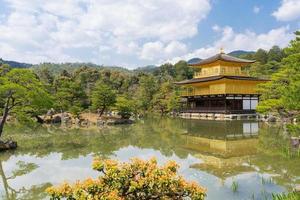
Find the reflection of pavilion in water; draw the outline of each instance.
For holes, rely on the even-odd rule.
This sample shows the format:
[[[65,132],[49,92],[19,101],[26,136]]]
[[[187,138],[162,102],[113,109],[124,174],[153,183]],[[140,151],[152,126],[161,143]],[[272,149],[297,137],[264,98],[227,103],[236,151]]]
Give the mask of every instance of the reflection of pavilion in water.
[[[251,156],[256,154],[257,150],[256,148],[258,143],[258,122],[254,121],[208,121],[190,120],[185,123],[186,129],[186,133],[182,135],[182,136],[185,141],[184,148],[195,151],[195,156],[203,160],[203,163],[196,164],[192,166],[211,173],[221,178],[248,171],[252,171],[254,169],[247,164]]]

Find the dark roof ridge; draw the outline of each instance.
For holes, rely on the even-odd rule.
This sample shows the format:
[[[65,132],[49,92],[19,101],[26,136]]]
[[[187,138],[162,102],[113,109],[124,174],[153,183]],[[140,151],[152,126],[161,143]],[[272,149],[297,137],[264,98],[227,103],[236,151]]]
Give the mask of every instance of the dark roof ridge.
[[[226,78],[226,79],[241,80],[259,81],[270,81],[267,79],[263,79],[255,77],[245,76],[236,76],[220,75],[216,75],[218,76],[214,76],[199,78],[195,78],[178,82],[175,82],[175,84],[181,85],[185,84],[194,83],[205,82],[218,80]]]
[[[217,54],[213,56],[206,59],[204,59],[196,63],[190,64],[188,65],[193,66],[195,66],[199,65],[208,64],[219,60],[224,61],[230,62],[245,63],[254,63],[255,61],[256,60],[251,60],[243,59],[231,56],[224,53],[220,53],[218,54]]]

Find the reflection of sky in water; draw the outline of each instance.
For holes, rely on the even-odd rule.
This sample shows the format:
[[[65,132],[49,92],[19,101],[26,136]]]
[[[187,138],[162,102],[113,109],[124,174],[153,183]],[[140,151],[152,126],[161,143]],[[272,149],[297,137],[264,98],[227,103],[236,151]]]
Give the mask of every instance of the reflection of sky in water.
[[[254,193],[255,198],[265,193],[269,195],[273,192],[281,192],[285,190],[281,187],[269,182],[262,184],[262,178],[263,176],[266,180],[270,178],[270,174],[261,174],[253,169],[253,172],[242,173],[236,176],[227,178],[223,181],[215,176],[197,169],[190,168],[190,165],[197,163],[202,163],[202,160],[190,155],[183,159],[174,154],[168,157],[164,156],[161,152],[156,150],[136,147],[132,146],[128,146],[115,151],[111,157],[123,161],[127,161],[133,157],[138,157],[144,159],[148,159],[155,156],[160,164],[164,163],[168,160],[175,160],[181,167],[180,172],[186,179],[196,181],[208,189],[208,197],[205,199],[250,199]],[[28,174],[18,177],[13,180],[9,180],[9,184],[12,188],[19,189],[26,185],[27,190],[31,185],[37,185],[48,182],[55,184],[60,183],[66,180],[73,182],[80,179],[81,180],[90,177],[97,177],[97,173],[91,169],[92,155],[89,155],[84,157],[80,156],[75,159],[61,160],[62,155],[59,153],[52,153],[42,158],[27,155],[23,156],[11,156],[7,161],[2,163],[6,176],[9,176],[16,167],[16,163],[20,160],[29,163],[31,162],[37,164],[39,167]],[[239,192],[233,193],[231,187],[233,180],[239,184],[238,191]],[[1,193],[4,194],[3,185],[1,185]]]
[[[127,161],[134,156],[144,159],[156,157],[161,165],[168,160],[175,160],[181,167],[179,172],[187,179],[196,181],[208,189],[208,200],[221,199],[252,199],[253,194],[256,199],[265,199],[263,196],[284,191],[288,187],[296,182],[299,169],[294,163],[300,159],[290,160],[280,156],[265,154],[256,150],[258,145],[265,144],[273,150],[273,146],[268,145],[281,144],[282,140],[278,137],[269,137],[269,133],[280,133],[277,128],[273,129],[269,127],[262,128],[261,124],[251,120],[239,121],[210,121],[200,120],[160,119],[145,119],[144,123],[137,123],[130,126],[118,126],[101,130],[72,130],[68,129],[64,131],[56,127],[37,129],[33,134],[31,130],[27,130],[29,134],[24,134],[24,129],[19,129],[19,136],[16,127],[11,127],[7,135],[17,137],[22,145],[15,153],[0,154],[4,171],[7,178],[12,175],[12,171],[18,169],[18,161],[35,164],[39,167],[24,175],[8,180],[9,185],[15,189],[25,188],[29,190],[33,186],[40,186],[46,183],[58,184],[66,180],[73,182],[90,177],[98,177],[98,172],[91,170],[91,163],[94,155],[100,155],[123,161]],[[238,192],[234,193],[231,188],[233,182],[238,182]],[[0,180],[0,190],[2,197],[5,193],[3,182]],[[34,193],[40,194],[41,189]],[[274,181],[268,181],[274,176]]]
[[[56,183],[60,183],[66,180],[68,181],[72,181],[86,178],[90,176],[95,177],[97,176],[97,173],[91,169],[92,156],[80,157],[76,159],[65,160],[61,160],[61,154],[57,153],[52,153],[42,158],[38,158],[33,156],[12,156],[7,162],[3,163],[3,167],[5,171],[6,175],[11,174],[12,170],[16,169],[16,164],[19,160],[23,161],[27,163],[36,163],[39,167],[28,174],[18,177],[14,180],[10,180],[9,182],[12,187],[16,189],[19,189],[24,186],[34,185],[38,185],[47,182]]]
[[[243,123],[243,134],[253,134],[258,133],[258,122],[250,122],[246,123]]]

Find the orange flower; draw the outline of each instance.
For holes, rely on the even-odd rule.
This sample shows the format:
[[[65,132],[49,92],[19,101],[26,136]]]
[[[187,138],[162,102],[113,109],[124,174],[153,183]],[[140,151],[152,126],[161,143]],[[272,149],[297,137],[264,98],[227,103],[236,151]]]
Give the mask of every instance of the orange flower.
[[[71,199],[104,200],[115,200],[138,199],[148,199],[158,195],[161,199],[171,199],[175,196],[182,195],[181,199],[186,196],[192,199],[200,200],[204,199],[206,190],[194,182],[187,182],[182,177],[177,175],[177,169],[180,167],[173,161],[167,162],[164,166],[160,167],[157,166],[157,161],[154,157],[147,161],[135,158],[128,163],[121,163],[114,160],[101,160],[99,157],[93,160],[93,169],[103,172],[103,176],[99,176],[96,180],[89,178],[82,182],[77,181],[72,187],[67,182],[58,187],[49,187],[46,191],[51,197],[52,200],[59,200],[63,198]]]

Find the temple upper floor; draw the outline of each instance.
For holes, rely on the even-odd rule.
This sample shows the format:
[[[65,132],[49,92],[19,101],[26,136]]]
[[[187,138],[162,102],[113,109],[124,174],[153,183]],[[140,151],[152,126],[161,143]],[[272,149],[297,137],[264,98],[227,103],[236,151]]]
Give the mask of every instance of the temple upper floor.
[[[221,64],[210,67],[202,67],[195,70],[194,74],[194,78],[201,78],[211,76],[225,75],[228,76],[247,76],[249,75],[245,72],[243,72],[241,67],[232,66],[228,66],[222,65]]]
[[[189,65],[195,69],[194,78],[200,78],[212,76],[226,75],[227,76],[247,76],[247,73],[243,72],[242,67],[243,67],[250,64],[256,62],[253,60],[249,60],[237,58],[226,54],[222,52],[218,54],[216,54],[216,55],[206,59],[200,61],[196,63],[195,63]]]

